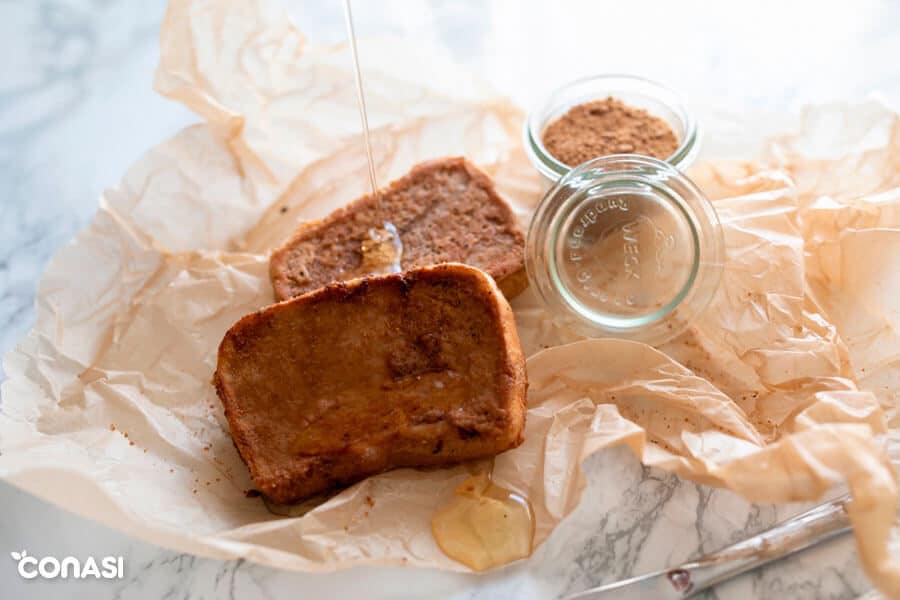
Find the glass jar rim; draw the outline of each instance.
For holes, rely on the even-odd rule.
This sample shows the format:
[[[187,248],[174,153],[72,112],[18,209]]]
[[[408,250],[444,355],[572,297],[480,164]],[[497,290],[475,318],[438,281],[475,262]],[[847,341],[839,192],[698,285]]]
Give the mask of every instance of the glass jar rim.
[[[543,130],[549,120],[547,116],[560,106],[559,97],[573,90],[583,87],[596,86],[609,89],[608,95],[615,96],[615,90],[636,87],[640,88],[640,94],[649,97],[665,106],[681,121],[684,132],[678,147],[665,161],[674,167],[683,170],[687,168],[699,152],[700,131],[697,122],[686,108],[681,98],[675,91],[653,80],[628,74],[601,74],[576,79],[554,90],[537,110],[533,110],[525,120],[523,128],[523,144],[532,163],[542,175],[555,182],[576,167],[561,162],[545,148],[542,138]],[[579,102],[589,101],[590,97],[580,98]],[[592,94],[594,99],[600,98],[603,94]]]
[[[527,233],[525,260],[529,279],[554,319],[589,337],[609,336],[626,338],[658,345],[679,334],[706,308],[718,288],[724,261],[724,240],[720,222],[712,204],[695,184],[680,171],[664,161],[640,155],[606,155],[579,165],[559,180],[538,204]],[[667,295],[657,297],[651,284],[641,290],[641,294],[654,297],[653,308],[633,318],[584,308],[584,303],[572,294],[559,274],[559,264],[569,249],[566,235],[560,236],[565,224],[577,221],[572,215],[584,214],[584,207],[593,207],[606,190],[612,198],[624,184],[633,189],[637,184],[652,207],[666,207],[667,218],[682,231],[689,232],[679,243],[690,252],[692,264],[686,266],[682,289],[666,291]],[[633,208],[633,214],[619,217],[636,221],[646,219],[653,227],[653,219]],[[603,263],[606,272],[617,269],[620,261],[610,260]],[[611,229],[611,222],[597,224],[605,236]],[[654,256],[660,249],[653,245]]]

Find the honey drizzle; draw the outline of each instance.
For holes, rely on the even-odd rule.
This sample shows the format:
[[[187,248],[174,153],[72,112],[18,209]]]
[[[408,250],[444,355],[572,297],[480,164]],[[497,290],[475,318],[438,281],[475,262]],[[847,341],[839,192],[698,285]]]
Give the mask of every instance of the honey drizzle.
[[[345,20],[354,67],[354,73],[356,85],[361,124],[363,129],[365,147],[367,156],[369,177],[373,196],[378,197],[378,188],[374,161],[371,147],[366,105],[358,53],[350,0],[344,0],[344,6]]]
[[[484,570],[530,556],[533,547],[535,520],[533,508],[527,498],[494,482],[492,478],[493,460],[489,468],[468,478],[455,490],[453,498],[436,512],[432,520],[432,530],[436,541],[444,553],[475,570]],[[366,261],[378,260],[378,267],[389,264],[390,272],[396,273],[402,270],[400,264],[403,248],[397,229],[391,222],[385,222],[383,230],[370,230],[369,239],[362,242],[360,250],[363,256],[361,269],[369,274],[376,272],[376,266]],[[374,160],[372,153],[366,106],[350,0],[344,0],[345,18],[353,61],[360,115],[368,164],[369,178],[373,196],[379,196]],[[283,507],[272,506],[268,509],[276,514],[283,514]],[[393,251],[386,254],[385,245],[389,240]],[[504,519],[497,522],[490,522],[495,518]],[[389,261],[384,259],[388,255],[393,256]]]

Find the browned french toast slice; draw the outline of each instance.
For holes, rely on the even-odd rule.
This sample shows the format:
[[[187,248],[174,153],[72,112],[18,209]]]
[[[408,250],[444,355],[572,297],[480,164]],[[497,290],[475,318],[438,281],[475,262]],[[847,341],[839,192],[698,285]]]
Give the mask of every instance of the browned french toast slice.
[[[509,205],[498,195],[490,178],[464,158],[447,158],[421,163],[375,196],[367,195],[332,213],[321,221],[303,224],[285,244],[273,252],[270,262],[270,274],[276,299],[281,300],[302,294],[332,282],[365,275],[360,269],[364,259],[361,249],[371,231],[380,230],[388,223],[395,227],[403,249],[399,260],[401,269],[457,261],[480,268],[493,276],[508,300],[528,287],[524,267],[524,236]]]
[[[221,343],[214,381],[238,449],[260,491],[277,502],[291,502],[396,467],[439,465],[490,456],[521,444],[523,437],[526,386],[525,364],[510,308],[491,277],[476,268],[460,264],[444,264],[401,273],[335,283],[246,316],[229,329]]]

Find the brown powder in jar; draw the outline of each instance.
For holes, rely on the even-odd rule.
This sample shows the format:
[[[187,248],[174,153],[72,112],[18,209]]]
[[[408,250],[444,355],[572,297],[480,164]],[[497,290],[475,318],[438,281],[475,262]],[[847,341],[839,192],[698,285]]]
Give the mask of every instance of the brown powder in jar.
[[[543,136],[543,144],[547,151],[558,160],[572,167],[602,155],[632,153],[654,157],[663,160],[673,154],[678,147],[678,141],[670,126],[663,120],[642,109],[632,107],[613,97],[602,99],[577,105],[546,127]]]

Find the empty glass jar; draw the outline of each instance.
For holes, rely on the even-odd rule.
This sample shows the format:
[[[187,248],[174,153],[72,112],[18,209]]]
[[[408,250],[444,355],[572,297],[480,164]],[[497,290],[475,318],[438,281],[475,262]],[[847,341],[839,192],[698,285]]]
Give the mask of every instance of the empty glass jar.
[[[721,226],[712,205],[699,188],[671,164],[650,157],[628,154],[607,156],[588,161],[564,174],[538,205],[529,228],[526,246],[526,265],[529,278],[555,319],[589,337],[617,336],[659,345],[684,330],[709,303],[721,278],[724,250]]]

